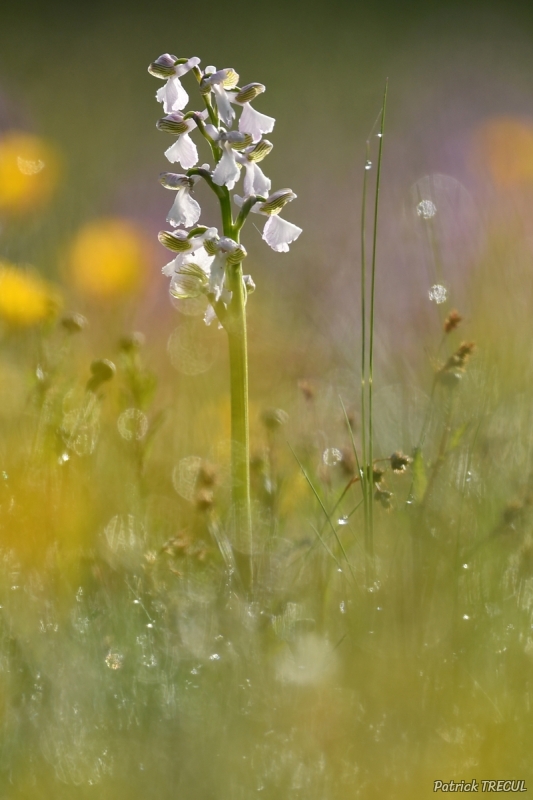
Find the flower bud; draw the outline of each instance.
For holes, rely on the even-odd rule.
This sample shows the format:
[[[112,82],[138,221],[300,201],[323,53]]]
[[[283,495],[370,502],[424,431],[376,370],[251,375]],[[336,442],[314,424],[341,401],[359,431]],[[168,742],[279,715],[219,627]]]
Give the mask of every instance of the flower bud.
[[[155,77],[163,79],[167,79],[175,74],[175,65],[178,60],[176,56],[168,54],[162,54],[156,61],[152,62],[148,68],[149,73]]]
[[[169,231],[161,231],[158,235],[159,242],[168,249],[177,253],[185,253],[192,249],[191,243],[185,231],[167,232]]]
[[[86,388],[89,391],[95,392],[101,384],[110,380],[113,378],[116,372],[116,367],[109,359],[97,359],[91,363],[90,369],[92,374],[92,376],[87,383]]]
[[[264,203],[260,205],[259,210],[264,213],[270,215],[275,215],[279,213],[287,203],[298,197],[291,189],[281,189],[271,194]]]
[[[248,103],[253,101],[259,94],[265,91],[265,86],[259,83],[250,83],[240,89],[240,90],[235,97],[235,101],[240,104]]]
[[[172,190],[177,190],[184,187],[192,189],[194,185],[194,180],[185,175],[166,172],[160,174],[159,179],[161,184],[166,188]]]
[[[252,278],[251,275],[244,275],[243,277],[243,281],[247,295],[251,294],[255,291],[256,287],[255,283]]]
[[[263,411],[261,415],[261,421],[267,430],[275,430],[287,424],[289,416],[283,409],[275,408],[268,408]]]
[[[87,327],[88,323],[87,318],[78,313],[74,313],[64,316],[61,320],[61,325],[68,333],[72,334],[79,333]]]
[[[120,337],[119,344],[120,348],[123,352],[130,353],[140,350],[144,346],[146,339],[145,335],[141,332],[133,332]]]
[[[156,126],[159,130],[170,133],[174,135],[180,135],[189,131],[189,126],[183,115],[177,112],[168,115],[157,121]]]
[[[261,161],[270,153],[273,148],[273,144],[267,140],[261,140],[247,151],[246,156],[248,160],[257,163]]]

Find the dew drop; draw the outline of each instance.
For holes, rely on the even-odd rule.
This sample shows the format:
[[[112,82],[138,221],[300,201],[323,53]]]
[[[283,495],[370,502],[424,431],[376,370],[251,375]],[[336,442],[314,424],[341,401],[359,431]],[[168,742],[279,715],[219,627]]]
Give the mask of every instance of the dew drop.
[[[105,658],[106,665],[109,669],[116,670],[120,669],[123,665],[124,658],[123,655],[117,652],[109,652]]]
[[[342,459],[342,455],[341,451],[337,448],[327,448],[323,453],[322,457],[323,463],[327,466],[332,467],[337,465]]]
[[[216,661],[220,660],[220,655],[216,653],[213,653],[209,658],[210,661]]]
[[[122,412],[119,417],[117,423],[118,430],[120,434],[125,440],[130,441],[133,439],[140,440],[146,435],[148,428],[148,420],[145,414],[137,408],[129,408]]]
[[[428,293],[429,299],[437,304],[441,304],[445,302],[447,298],[447,289],[443,286],[439,284],[434,284],[430,289]]]
[[[349,524],[349,517],[345,515],[338,519],[338,525],[343,526],[345,526]]]
[[[365,170],[370,170],[372,167],[372,162],[370,161],[366,161],[365,168]]]
[[[433,218],[437,211],[435,204],[430,200],[424,199],[418,203],[416,207],[417,215],[423,219],[427,220]]]

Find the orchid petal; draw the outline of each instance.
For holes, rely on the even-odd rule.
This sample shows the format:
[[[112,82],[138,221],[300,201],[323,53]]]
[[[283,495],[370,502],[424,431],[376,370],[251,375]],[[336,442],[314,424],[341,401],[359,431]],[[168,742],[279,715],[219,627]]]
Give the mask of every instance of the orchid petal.
[[[258,142],[261,138],[262,134],[271,132],[274,129],[275,119],[266,115],[262,114],[251,107],[250,103],[244,103],[238,126],[240,132],[251,134],[254,142]]]
[[[171,163],[179,163],[185,169],[189,169],[198,163],[198,149],[187,132],[178,137],[175,143],[165,151],[165,155]]]
[[[209,288],[209,292],[214,295],[216,300],[220,299],[225,275],[226,256],[222,253],[218,253],[213,260],[210,267]]]
[[[173,112],[182,110],[187,104],[189,100],[189,96],[183,87],[178,76],[173,76],[167,80],[166,84],[157,91],[156,95],[156,99],[163,104],[165,114],[169,114]]]
[[[244,162],[245,171],[244,184],[244,192],[247,197],[254,195],[266,196],[269,194],[271,186],[271,180],[267,178],[259,167],[256,162],[251,162],[246,159]]]
[[[200,63],[200,58],[196,57],[190,57],[185,63],[181,64],[175,65],[175,70],[176,76],[181,77],[192,69]]]
[[[182,256],[178,256],[167,264],[162,268],[162,274],[168,277],[172,277],[177,268],[178,268],[179,264],[183,258]]]
[[[220,186],[226,185],[229,190],[233,189],[240,176],[240,170],[235,157],[235,153],[226,142],[223,147],[223,153],[221,158],[212,174],[212,178],[214,183]]]
[[[230,103],[227,91],[219,84],[214,84],[212,88],[216,98],[217,107],[220,117],[226,126],[230,127],[235,116],[235,112]]]
[[[296,240],[302,232],[302,229],[297,226],[282,219],[277,215],[270,216],[265,225],[263,232],[262,237],[272,249],[278,252],[288,252],[289,248],[289,244]]]
[[[173,227],[177,227],[182,224],[185,227],[191,227],[197,223],[201,213],[201,209],[199,204],[191,197],[187,188],[183,187],[177,191],[175,200],[168,215],[167,220]]]

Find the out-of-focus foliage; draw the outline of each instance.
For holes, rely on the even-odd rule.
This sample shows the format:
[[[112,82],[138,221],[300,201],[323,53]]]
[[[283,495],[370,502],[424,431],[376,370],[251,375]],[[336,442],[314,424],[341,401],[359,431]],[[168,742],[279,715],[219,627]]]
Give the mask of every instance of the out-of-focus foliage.
[[[2,10],[0,76],[0,796],[15,800],[249,798],[403,800],[433,796],[433,780],[524,779],[531,790],[533,628],[532,359],[533,235],[531,224],[532,124],[529,106],[533,71],[527,11],[431,4],[276,3],[259,21],[249,4],[233,5],[231,15],[214,6],[93,4],[90,12],[21,2]],[[156,238],[168,210],[168,196],[157,183],[166,138],[152,125],[157,106],[146,65],[164,49],[189,57],[201,50],[219,67],[238,66],[244,83],[264,77],[275,128],[271,176],[295,187],[304,234],[280,265],[259,250],[252,226],[245,242],[258,288],[248,301],[254,537],[240,535],[229,501],[230,423],[225,333],[204,325],[202,299],[170,302],[160,268],[168,259]],[[365,148],[387,73],[391,77],[378,246],[374,444],[376,578],[369,584],[365,572],[363,521],[357,464],[340,397],[360,456],[359,212]],[[372,135],[368,176],[373,183],[376,140]]]

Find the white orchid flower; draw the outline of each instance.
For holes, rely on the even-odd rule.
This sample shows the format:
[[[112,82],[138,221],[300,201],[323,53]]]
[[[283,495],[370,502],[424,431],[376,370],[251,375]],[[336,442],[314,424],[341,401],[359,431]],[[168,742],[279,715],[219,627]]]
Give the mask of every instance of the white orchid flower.
[[[213,227],[204,229],[195,235],[188,235],[186,231],[180,230],[171,232],[167,231],[161,231],[158,236],[160,243],[177,254],[174,259],[167,264],[162,269],[162,273],[168,277],[172,277],[189,258],[194,258],[196,253],[200,252],[198,258],[203,259],[202,253],[205,243],[209,241],[215,241],[219,238],[217,229]]]
[[[235,116],[235,112],[231,105],[232,99],[232,94],[229,90],[233,89],[237,84],[240,76],[231,68],[222,69],[217,71],[215,67],[210,66],[206,68],[201,84],[201,88],[204,92],[212,90],[214,94],[219,115],[226,127],[230,127]]]
[[[225,274],[227,265],[235,265],[241,263],[247,254],[245,248],[240,244],[228,237],[222,237],[217,240],[206,241],[205,248],[209,255],[215,255],[210,267],[209,293],[213,295],[216,301],[222,299],[224,288]]]
[[[185,169],[189,169],[198,163],[198,151],[196,146],[188,134],[197,127],[196,120],[189,118],[185,118],[183,114],[179,112],[175,112],[164,117],[157,122],[158,129],[172,134],[178,137],[176,142],[165,151],[165,155],[171,163],[178,163]],[[207,116],[207,110],[199,115],[205,119]]]
[[[201,213],[200,205],[189,195],[199,177],[197,176],[189,177],[185,175],[180,175],[172,173],[163,173],[160,177],[160,181],[165,188],[176,191],[176,198],[167,217],[167,221],[174,227],[183,226],[187,228],[195,225],[199,218]]]
[[[271,180],[266,177],[258,165],[272,150],[273,145],[265,139],[258,143],[245,148],[241,153],[236,154],[236,160],[245,167],[244,188],[245,197],[256,195],[265,196],[269,194],[271,187]]]
[[[212,178],[214,183],[220,186],[224,185],[230,190],[234,188],[235,184],[239,179],[241,166],[237,160],[238,158],[237,151],[248,148],[250,144],[251,139],[250,135],[234,131],[227,132],[223,129],[219,130],[211,124],[207,124],[205,127],[206,132],[214,142],[218,144],[222,150],[222,155],[212,174]]]
[[[272,132],[275,124],[275,119],[256,111],[250,104],[259,94],[265,91],[265,86],[259,83],[249,83],[237,92],[232,93],[231,102],[242,106],[242,112],[239,121],[239,131],[250,134],[254,142],[259,142],[263,134]]]
[[[170,285],[170,294],[177,299],[186,299],[195,298],[207,293],[209,282],[210,270],[214,257],[208,255],[203,247],[198,249],[195,253],[183,256],[182,262],[177,270],[173,272]]]
[[[169,114],[176,111],[180,111],[187,105],[189,98],[187,93],[181,83],[180,78],[200,63],[199,57],[193,57],[186,60],[182,59],[178,59],[174,56],[169,54],[164,54],[149,66],[148,70],[152,75],[166,80],[165,85],[158,90],[156,94],[156,99],[163,104],[165,114]]]
[[[282,189],[273,193],[264,201],[259,201],[252,206],[251,212],[262,214],[269,217],[264,227],[262,237],[271,248],[277,252],[288,252],[290,244],[298,238],[302,232],[301,228],[280,218],[279,213],[287,203],[295,199],[297,195],[289,189]],[[235,195],[234,200],[238,206],[242,206],[245,199]]]

